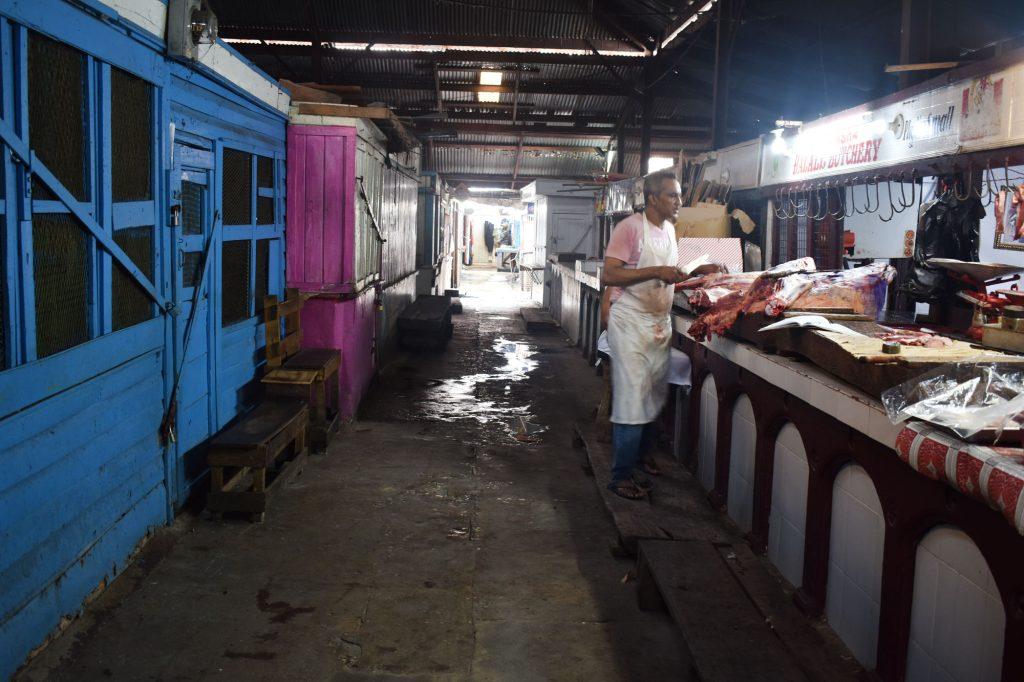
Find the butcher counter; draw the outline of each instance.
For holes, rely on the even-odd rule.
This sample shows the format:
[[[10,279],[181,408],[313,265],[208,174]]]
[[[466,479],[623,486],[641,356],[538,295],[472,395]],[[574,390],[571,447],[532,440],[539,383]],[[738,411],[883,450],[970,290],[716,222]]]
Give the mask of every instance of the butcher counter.
[[[882,679],[1024,680],[1024,500],[1024,458],[1015,450],[968,445],[916,423],[907,428],[891,424],[879,400],[807,363],[768,353],[742,341],[717,337],[700,344],[686,335],[694,316],[678,310],[674,313],[675,345],[691,357],[693,386],[688,409],[689,441],[684,462],[708,492],[709,500],[745,531],[754,550],[763,554],[796,589],[797,604],[810,616],[823,616],[860,662]]]

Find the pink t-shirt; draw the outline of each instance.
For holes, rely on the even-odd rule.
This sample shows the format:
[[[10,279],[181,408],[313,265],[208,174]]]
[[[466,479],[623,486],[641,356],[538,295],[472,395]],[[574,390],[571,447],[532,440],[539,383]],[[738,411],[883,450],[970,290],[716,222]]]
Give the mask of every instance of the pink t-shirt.
[[[642,213],[636,213],[622,220],[615,226],[605,251],[605,255],[625,262],[627,268],[635,269],[640,259],[644,222]],[[668,243],[674,238],[674,227],[664,228],[652,231],[651,238],[662,240]],[[614,303],[622,294],[622,289],[614,286],[609,299]]]

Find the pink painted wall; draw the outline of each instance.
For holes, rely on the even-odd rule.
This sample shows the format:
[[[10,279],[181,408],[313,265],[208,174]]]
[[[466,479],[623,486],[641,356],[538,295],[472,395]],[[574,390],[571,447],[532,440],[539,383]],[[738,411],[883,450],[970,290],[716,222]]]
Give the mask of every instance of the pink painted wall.
[[[342,300],[327,298],[313,298],[307,301],[302,310],[303,347],[341,349],[341,366],[339,372],[339,409],[343,419],[355,418],[359,403],[364,395],[376,371],[375,352],[375,321],[374,290],[367,290],[354,299]]]
[[[341,365],[339,373],[339,408],[343,419],[353,418],[375,372],[375,321],[374,290],[365,291],[351,298],[341,299],[335,294],[351,294],[354,288],[355,188],[356,128],[348,126],[323,126],[289,125],[288,132],[287,221],[286,230],[287,249],[286,278],[289,286],[308,292],[330,293],[336,296],[309,299],[302,309],[303,347],[341,350]]]
[[[348,126],[321,126],[292,125],[288,127],[287,229],[287,284],[304,291],[351,292],[355,273],[354,253],[356,128]]]

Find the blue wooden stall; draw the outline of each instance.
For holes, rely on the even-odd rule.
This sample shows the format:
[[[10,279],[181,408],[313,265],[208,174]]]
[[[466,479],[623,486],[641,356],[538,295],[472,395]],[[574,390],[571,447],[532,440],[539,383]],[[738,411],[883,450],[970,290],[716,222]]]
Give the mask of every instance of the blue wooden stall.
[[[135,3],[143,10],[129,20],[100,0],[0,2],[0,350],[0,678],[6,678],[40,644],[122,570],[134,550],[153,528],[170,522],[205,475],[204,442],[253,403],[264,341],[258,300],[283,288],[284,165],[287,94],[221,42],[213,47],[220,61],[201,63],[168,60],[159,26],[137,24],[133,20],[167,13],[159,0]],[[181,377],[169,440],[160,436],[179,368]],[[185,353],[185,329],[191,317],[193,330]]]

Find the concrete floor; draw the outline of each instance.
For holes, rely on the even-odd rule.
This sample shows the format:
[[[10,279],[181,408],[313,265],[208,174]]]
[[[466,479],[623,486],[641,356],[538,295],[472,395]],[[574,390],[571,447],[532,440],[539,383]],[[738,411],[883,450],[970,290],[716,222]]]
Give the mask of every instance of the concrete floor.
[[[455,317],[455,336],[444,353],[401,355],[383,371],[358,419],[335,440],[326,456],[313,457],[303,473],[276,497],[263,525],[182,516],[174,527],[157,532],[130,568],[22,672],[21,679],[242,680],[351,680],[374,679],[481,680],[686,680],[690,668],[679,635],[666,615],[641,612],[635,605],[635,583],[623,581],[634,562],[612,557],[608,548],[615,532],[592,481],[580,467],[585,456],[571,448],[573,420],[590,416],[600,394],[600,380],[563,335],[528,336],[517,310],[526,303],[501,273],[470,269],[462,281],[464,314]],[[537,443],[519,443],[520,417],[536,433]]]

